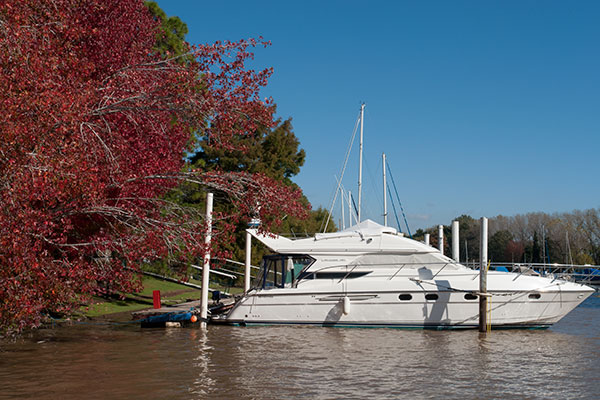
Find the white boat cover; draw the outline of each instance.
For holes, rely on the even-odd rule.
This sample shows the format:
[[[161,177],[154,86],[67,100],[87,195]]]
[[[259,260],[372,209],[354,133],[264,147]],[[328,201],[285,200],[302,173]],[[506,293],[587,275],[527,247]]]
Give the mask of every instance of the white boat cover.
[[[313,237],[293,240],[277,235],[261,234],[255,229],[248,229],[249,233],[272,250],[279,253],[333,253],[392,253],[396,254],[437,253],[436,249],[419,242],[406,238],[394,228],[380,225],[370,220],[366,220],[343,231],[317,234]]]

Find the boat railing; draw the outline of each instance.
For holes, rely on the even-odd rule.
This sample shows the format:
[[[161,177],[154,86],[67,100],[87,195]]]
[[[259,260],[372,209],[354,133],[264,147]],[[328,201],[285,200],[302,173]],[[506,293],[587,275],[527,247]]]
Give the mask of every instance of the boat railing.
[[[243,285],[243,281],[245,273],[245,264],[240,262],[224,258],[211,258],[211,275],[216,278],[221,277],[229,280],[229,284],[235,286]],[[250,264],[251,272],[251,280],[257,275],[260,268]],[[195,265],[191,268],[197,269]]]
[[[420,268],[426,268],[431,270],[432,279],[440,273],[447,267],[451,265],[460,265],[460,263],[441,261],[439,262],[405,262],[401,263],[397,262],[383,263],[354,263],[329,265],[323,266],[317,269],[310,269],[304,277],[314,274],[336,270],[345,269],[343,272],[353,273],[358,267],[364,268],[375,267],[379,268],[382,267],[396,268],[396,271],[390,276],[390,280],[397,276],[403,269],[409,269],[416,270]]]
[[[600,284],[600,266],[587,264],[585,265],[567,264],[551,263],[520,263],[498,262],[492,262],[489,268],[491,270],[509,272],[515,272],[527,275],[536,275],[553,278],[572,281],[585,284]],[[472,261],[462,264],[468,267],[477,270],[479,269],[479,262]]]

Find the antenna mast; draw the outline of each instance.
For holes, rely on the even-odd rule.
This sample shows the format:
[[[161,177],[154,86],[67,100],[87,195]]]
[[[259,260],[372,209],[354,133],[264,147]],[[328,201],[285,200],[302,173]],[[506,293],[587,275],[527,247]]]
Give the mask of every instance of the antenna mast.
[[[384,226],[387,226],[387,193],[386,172],[386,157],[385,153],[382,153],[383,175],[383,209],[384,207],[383,214],[383,218]]]
[[[362,169],[363,147],[363,135],[364,115],[364,111],[365,103],[361,104],[360,125],[360,130],[359,153],[359,169],[358,192],[358,200],[357,223],[361,223],[361,209],[362,187]]]

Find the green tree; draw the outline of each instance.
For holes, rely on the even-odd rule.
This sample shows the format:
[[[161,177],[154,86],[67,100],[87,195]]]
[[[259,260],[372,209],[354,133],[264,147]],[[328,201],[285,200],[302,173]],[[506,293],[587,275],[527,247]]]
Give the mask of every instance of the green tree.
[[[298,173],[305,160],[305,151],[299,148],[300,143],[293,131],[291,118],[284,121],[278,120],[274,128],[262,127],[251,134],[241,138],[237,138],[232,147],[225,148],[207,138],[203,138],[199,143],[198,151],[190,157],[190,166],[194,168],[210,171],[216,170],[231,172],[238,172],[261,173],[294,188],[298,186],[290,179]],[[281,220],[279,226],[273,229],[273,233],[288,235],[299,237],[313,234],[319,231],[322,221],[327,218],[327,211],[320,208],[309,212],[308,218],[303,220],[289,216]],[[228,250],[234,260],[242,260],[244,256],[246,223],[241,222],[238,226],[238,233],[234,241],[229,244]],[[198,187],[188,185],[181,190],[182,200],[188,203],[194,203],[203,204],[203,197],[198,191]],[[252,263],[258,263],[266,251],[257,241],[253,241],[252,256]],[[219,211],[229,209],[230,205],[226,202],[216,201],[214,210]],[[327,231],[334,231],[338,228],[330,221]],[[310,207],[309,201],[304,197],[300,200],[305,206]]]
[[[189,46],[185,40],[185,36],[188,32],[188,27],[179,17],[175,16],[167,17],[166,13],[161,9],[155,1],[146,1],[145,4],[148,8],[153,16],[161,22],[161,31],[157,34],[155,48],[163,58],[181,57],[178,61],[181,63],[191,62],[194,58],[190,55],[186,55],[190,50]]]
[[[480,225],[479,221],[468,215],[463,214],[455,219],[459,222],[459,233],[460,241],[459,245],[460,249],[460,259],[466,262],[475,260],[479,260],[480,229]]]
[[[298,148],[300,143],[293,131],[290,118],[282,122],[278,120],[275,128],[271,129],[262,127],[252,134],[242,138],[238,138],[234,144],[234,148],[225,148],[207,138],[200,140],[200,149],[190,159],[191,165],[196,168],[202,168],[208,170],[218,169],[231,172],[238,172],[261,173],[287,184],[291,184],[290,178],[298,173],[305,160],[305,151]]]
[[[492,235],[489,240],[489,257],[492,262],[511,262],[508,246],[511,241],[512,241],[513,237],[512,233],[506,230],[500,230]]]
[[[539,238],[537,232],[538,231],[534,231],[533,239],[531,245],[528,249],[528,260],[533,263],[538,263],[542,262],[541,252],[541,248]]]

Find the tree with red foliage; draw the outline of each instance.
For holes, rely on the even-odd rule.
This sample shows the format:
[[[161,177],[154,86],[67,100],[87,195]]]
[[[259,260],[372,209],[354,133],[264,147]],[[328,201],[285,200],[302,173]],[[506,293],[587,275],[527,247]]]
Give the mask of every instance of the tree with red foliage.
[[[0,3],[0,124],[2,133],[0,149],[0,331],[13,332],[40,324],[45,312],[67,312],[80,305],[83,297],[114,289],[128,290],[136,286],[135,272],[141,264],[160,259],[183,260],[202,255],[204,224],[200,214],[169,201],[165,194],[184,179],[227,194],[237,207],[234,215],[219,215],[214,252],[235,220],[259,212],[266,229],[283,214],[302,215],[306,211],[297,201],[301,194],[259,174],[184,171],[184,155],[194,143],[194,134],[205,137],[225,148],[232,148],[235,137],[253,132],[258,125],[272,126],[271,100],[263,101],[258,96],[272,70],[255,71],[247,69],[244,63],[253,56],[249,48],[268,43],[252,40],[189,47],[195,61],[177,62],[177,57],[166,59],[153,49],[159,25],[140,0],[10,0]]]

